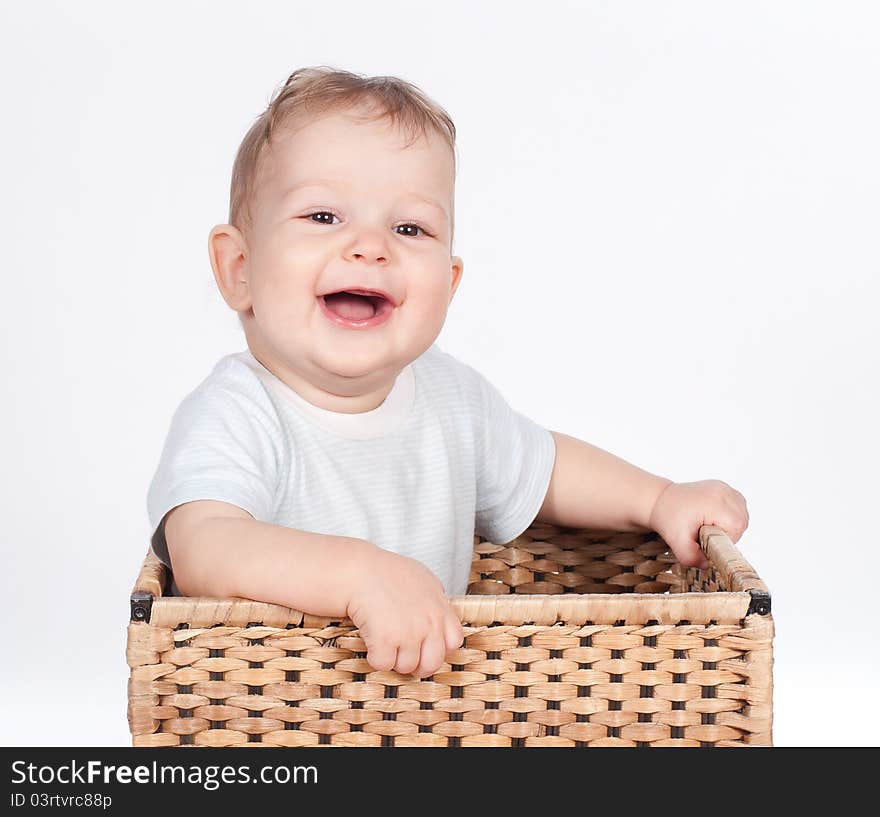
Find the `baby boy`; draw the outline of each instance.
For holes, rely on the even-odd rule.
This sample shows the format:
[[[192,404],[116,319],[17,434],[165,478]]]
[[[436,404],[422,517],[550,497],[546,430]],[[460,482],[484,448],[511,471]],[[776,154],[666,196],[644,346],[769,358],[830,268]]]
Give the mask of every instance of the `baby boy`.
[[[239,597],[274,603],[320,616],[348,616],[360,630],[372,668],[430,676],[463,641],[462,627],[447,598],[466,593],[475,532],[498,544],[512,541],[536,520],[569,527],[659,533],[683,565],[707,567],[697,539],[701,524],[718,524],[737,542],[749,522],[742,494],[718,480],[681,484],[650,474],[584,441],[542,427],[511,408],[488,379],[435,345],[463,272],[462,259],[451,254],[454,223],[455,127],[447,114],[413,85],[393,77],[370,78],[321,66],[295,71],[245,136],[234,163],[229,220],[209,233],[209,254],[219,291],[242,323],[248,349],[222,358],[175,412],[148,498],[153,550],[173,571],[176,593],[194,596]]]

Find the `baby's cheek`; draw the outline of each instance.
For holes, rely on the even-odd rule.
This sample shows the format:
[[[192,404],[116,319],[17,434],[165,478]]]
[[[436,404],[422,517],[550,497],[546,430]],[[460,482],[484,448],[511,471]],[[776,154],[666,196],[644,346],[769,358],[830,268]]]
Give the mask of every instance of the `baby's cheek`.
[[[442,324],[445,319],[447,304],[443,299],[434,297],[429,299],[425,298],[420,300],[412,299],[408,305],[412,307],[407,316],[408,321],[412,324],[426,327],[427,328]]]
[[[267,287],[260,292],[254,301],[254,311],[262,330],[268,335],[279,336],[292,336],[311,324],[309,310],[317,307],[317,303],[306,304],[281,288]]]

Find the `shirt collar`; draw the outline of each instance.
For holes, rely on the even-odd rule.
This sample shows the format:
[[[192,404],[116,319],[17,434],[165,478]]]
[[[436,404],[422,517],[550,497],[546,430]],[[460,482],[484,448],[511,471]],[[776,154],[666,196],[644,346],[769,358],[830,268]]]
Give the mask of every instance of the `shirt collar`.
[[[305,399],[260,363],[248,349],[235,356],[251,368],[265,385],[286,404],[290,406],[314,424],[335,435],[350,439],[371,439],[384,436],[399,429],[408,417],[415,399],[415,378],[411,362],[402,369],[385,400],[373,410],[359,413],[344,413],[331,411],[314,405]]]

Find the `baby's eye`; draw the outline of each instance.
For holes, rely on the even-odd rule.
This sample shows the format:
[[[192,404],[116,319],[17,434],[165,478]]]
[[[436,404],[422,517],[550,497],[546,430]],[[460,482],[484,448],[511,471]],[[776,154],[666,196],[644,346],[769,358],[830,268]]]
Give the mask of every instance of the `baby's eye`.
[[[332,219],[336,217],[335,215],[329,212],[323,211],[312,213],[307,216],[307,217],[313,220],[315,216],[329,216],[330,220],[329,221],[323,220],[317,221],[314,223],[332,224]]]
[[[411,228],[415,231],[421,231],[422,234],[427,234],[425,230],[419,226],[414,224],[403,224],[398,226],[398,228]],[[412,232],[408,233],[398,233],[409,237],[417,237],[417,234]]]

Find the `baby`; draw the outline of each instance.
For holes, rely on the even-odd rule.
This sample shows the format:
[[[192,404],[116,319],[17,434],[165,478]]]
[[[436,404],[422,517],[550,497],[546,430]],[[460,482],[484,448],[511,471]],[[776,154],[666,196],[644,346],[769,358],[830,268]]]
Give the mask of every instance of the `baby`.
[[[451,253],[454,223],[455,127],[443,109],[406,81],[321,68],[295,70],[245,136],[233,166],[229,221],[209,233],[209,254],[218,289],[241,321],[248,349],[222,358],[175,412],[148,498],[153,550],[173,570],[175,595],[252,598],[321,616],[348,617],[359,628],[372,668],[430,676],[463,641],[463,630],[447,599],[466,592],[475,532],[498,544],[512,541],[536,520],[572,527],[659,533],[683,565],[707,567],[697,539],[701,524],[718,524],[737,542],[749,523],[744,497],[721,480],[679,484],[644,471],[586,442],[542,427],[511,408],[491,382],[435,345],[462,275],[463,261]]]

